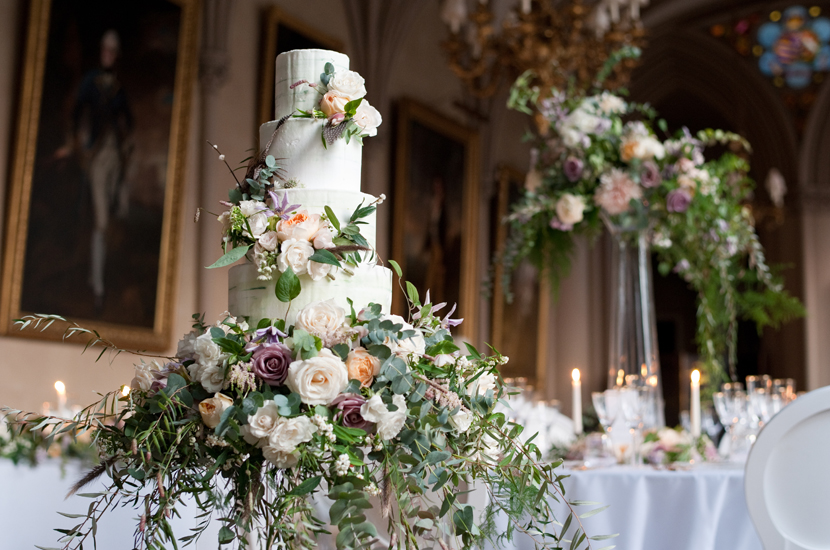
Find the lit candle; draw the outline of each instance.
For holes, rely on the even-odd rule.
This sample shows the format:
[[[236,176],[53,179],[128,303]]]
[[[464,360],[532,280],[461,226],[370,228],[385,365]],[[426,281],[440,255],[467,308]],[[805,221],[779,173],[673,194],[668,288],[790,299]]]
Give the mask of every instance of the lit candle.
[[[576,435],[580,435],[583,431],[582,416],[581,385],[579,369],[575,368],[572,372],[572,390],[573,394],[572,401],[572,413],[574,425],[574,431]]]
[[[62,414],[66,407],[66,391],[65,384],[60,380],[55,382],[54,387],[57,393],[58,399],[58,414]]]
[[[126,397],[130,394],[131,388],[131,387],[127,385],[123,385],[125,386],[122,386],[121,393],[122,397]]]
[[[693,437],[696,438],[701,435],[701,420],[700,397],[700,371],[696,369],[691,372],[691,432]]]

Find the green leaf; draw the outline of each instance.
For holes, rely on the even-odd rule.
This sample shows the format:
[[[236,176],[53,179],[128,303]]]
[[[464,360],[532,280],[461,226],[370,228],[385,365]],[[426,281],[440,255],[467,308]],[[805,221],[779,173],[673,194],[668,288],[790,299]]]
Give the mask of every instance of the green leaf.
[[[432,465],[446,460],[452,456],[451,452],[445,451],[432,451],[425,457],[424,461],[428,464]]]
[[[347,358],[350,351],[349,345],[344,343],[339,343],[332,347],[332,351],[336,354],[345,362]]]
[[[275,294],[278,300],[286,303],[296,298],[301,293],[301,284],[299,279],[295,274],[290,266],[287,266],[285,271],[282,273],[275,286]]]
[[[339,267],[341,267],[341,263],[337,258],[331,251],[324,249],[320,249],[315,251],[313,255],[309,257],[309,260],[317,262],[323,264],[327,264]]]
[[[246,245],[234,248],[226,253],[213,264],[206,268],[210,269],[229,266],[235,263],[245,255],[252,245]]]
[[[332,210],[329,206],[325,206],[324,208],[327,217],[329,221],[335,229],[339,232],[340,230],[340,224],[338,219]]]
[[[228,544],[234,541],[235,537],[234,533],[227,526],[223,526],[219,531],[218,538],[219,544]]]
[[[392,267],[397,276],[400,278],[402,277],[402,272],[401,268],[397,262],[393,260],[389,259],[388,262]]]
[[[348,102],[344,107],[344,109],[346,116],[354,116],[357,109],[363,100],[363,98],[359,98]]]
[[[322,479],[322,476],[316,476],[307,479],[288,493],[289,496],[303,496],[308,494],[315,490],[319,485]]]
[[[411,303],[416,305],[420,305],[419,293],[416,287],[410,282],[406,281],[407,294]]]
[[[144,479],[146,477],[146,473],[144,471],[136,469],[130,468],[128,468],[128,473],[134,478],[140,481]]]
[[[331,62],[327,62],[324,66],[324,68],[325,74],[329,75],[333,75],[335,73],[335,69],[332,63]]]
[[[215,431],[215,436],[222,437],[228,429],[230,421],[232,417],[236,412],[236,406],[232,405],[223,411],[220,419],[220,423],[216,426]]]

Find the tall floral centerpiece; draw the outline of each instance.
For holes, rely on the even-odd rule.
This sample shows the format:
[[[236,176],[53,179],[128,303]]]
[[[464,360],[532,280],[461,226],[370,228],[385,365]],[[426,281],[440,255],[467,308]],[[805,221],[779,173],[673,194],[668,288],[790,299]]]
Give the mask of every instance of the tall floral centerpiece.
[[[693,136],[687,129],[668,137],[666,125],[649,106],[629,101],[607,90],[588,93],[541,90],[533,85],[533,74],[524,74],[513,86],[508,106],[534,116],[538,130],[528,137],[533,145],[525,192],[508,217],[512,232],[500,257],[509,270],[526,257],[547,273],[555,288],[568,268],[576,234],[597,235],[605,226],[614,239],[614,268],[608,376],[610,387],[633,382],[661,387],[651,277],[651,250],[658,254],[660,273],[678,272],[698,294],[697,338],[700,354],[715,382],[735,375],[737,322],[742,317],[754,320],[760,328],[803,313],[799,300],[789,296],[767,265],[747,201],[753,186],[743,154],[751,150],[742,136],[719,130],[705,130]],[[728,153],[707,161],[703,150],[712,145],[726,146]],[[510,295],[510,278],[504,277],[505,291]]]

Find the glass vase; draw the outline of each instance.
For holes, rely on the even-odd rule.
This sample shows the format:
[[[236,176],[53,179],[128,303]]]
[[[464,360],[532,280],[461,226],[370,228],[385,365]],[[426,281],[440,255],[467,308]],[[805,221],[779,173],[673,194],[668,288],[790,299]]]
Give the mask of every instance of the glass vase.
[[[649,227],[625,228],[606,223],[612,236],[612,287],[610,297],[612,301],[609,352],[608,388],[627,386],[649,386],[652,403],[644,419],[645,428],[666,426],[655,317],[650,248],[650,232]]]

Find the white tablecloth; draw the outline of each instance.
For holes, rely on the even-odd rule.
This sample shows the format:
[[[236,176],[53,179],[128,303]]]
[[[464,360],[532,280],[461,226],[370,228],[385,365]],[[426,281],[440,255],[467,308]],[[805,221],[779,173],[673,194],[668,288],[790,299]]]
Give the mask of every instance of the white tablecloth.
[[[67,465],[66,475],[62,475],[60,464],[53,462],[47,462],[36,467],[20,466],[16,467],[8,460],[0,459],[0,528],[4,534],[0,538],[0,550],[33,550],[36,545],[46,547],[60,547],[57,541],[61,534],[54,532],[55,528],[69,529],[82,521],[61,516],[56,512],[85,514],[91,500],[76,496],[64,501],[65,494],[84,472],[74,464]],[[99,550],[132,550],[138,513],[130,507],[109,510],[98,523],[97,540]],[[178,506],[182,518],[172,519],[173,530],[179,538],[191,534],[189,530],[198,524],[195,516],[198,510],[195,506]],[[217,550],[219,522],[212,523],[197,544],[186,547],[198,550]],[[96,492],[103,487],[100,482],[86,488],[81,492]],[[91,538],[84,548],[93,548]]]
[[[744,498],[742,465],[708,465],[704,464],[690,471],[673,471],[659,470],[649,467],[638,468],[619,466],[604,469],[567,471],[572,476],[564,481],[567,500],[595,501],[611,507],[582,521],[589,536],[620,533],[619,537],[610,540],[594,542],[595,549],[615,544],[618,550],[763,550],[749,516]],[[517,535],[515,549],[528,550],[533,548],[531,540],[523,535]],[[577,512],[584,512],[597,506],[577,507]],[[565,514],[559,520],[564,522]]]

